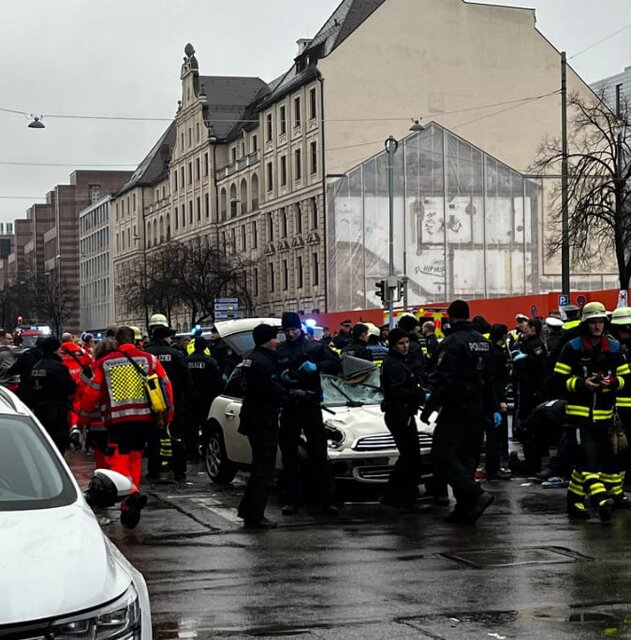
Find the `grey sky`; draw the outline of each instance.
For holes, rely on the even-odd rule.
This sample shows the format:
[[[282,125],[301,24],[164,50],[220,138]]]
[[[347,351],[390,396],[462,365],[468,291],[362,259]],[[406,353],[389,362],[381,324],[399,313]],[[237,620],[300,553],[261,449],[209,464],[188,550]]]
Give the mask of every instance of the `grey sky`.
[[[179,72],[184,46],[190,40],[196,49],[202,75],[257,75],[268,82],[286,70],[294,58],[297,38],[313,36],[340,0],[73,0],[0,0],[0,107],[36,114],[100,115],[172,118],[180,92]],[[46,130],[28,129],[24,116],[0,112],[0,220],[9,221],[24,216],[26,208],[57,184],[67,182],[71,170],[79,165],[137,165],[167,126],[167,122],[122,122],[46,118]],[[535,7],[538,29],[558,48],[572,55],[631,23],[631,2],[627,0],[498,0],[495,4]],[[570,61],[588,83],[618,72],[631,64],[631,27]],[[7,165],[6,162],[69,164],[53,167]]]

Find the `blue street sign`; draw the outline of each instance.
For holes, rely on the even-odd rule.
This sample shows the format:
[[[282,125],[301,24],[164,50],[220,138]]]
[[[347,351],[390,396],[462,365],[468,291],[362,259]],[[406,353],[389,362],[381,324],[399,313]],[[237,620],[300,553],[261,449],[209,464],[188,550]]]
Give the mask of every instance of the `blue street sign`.
[[[558,297],[558,303],[559,307],[561,307],[569,305],[569,295],[564,294],[560,294]]]

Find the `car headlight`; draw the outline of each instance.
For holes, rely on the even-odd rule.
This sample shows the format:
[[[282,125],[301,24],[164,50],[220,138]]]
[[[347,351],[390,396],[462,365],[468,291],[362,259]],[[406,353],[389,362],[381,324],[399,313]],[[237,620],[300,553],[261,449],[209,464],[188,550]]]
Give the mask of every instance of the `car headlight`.
[[[54,621],[50,628],[49,637],[59,640],[136,640],[141,638],[141,614],[138,595],[134,586],[130,585],[126,592],[114,601],[97,609],[93,609],[82,614]]]
[[[344,424],[340,422],[333,419],[324,421],[324,424],[327,440],[328,447],[335,449],[340,448],[346,438],[345,432],[342,429],[338,428]]]

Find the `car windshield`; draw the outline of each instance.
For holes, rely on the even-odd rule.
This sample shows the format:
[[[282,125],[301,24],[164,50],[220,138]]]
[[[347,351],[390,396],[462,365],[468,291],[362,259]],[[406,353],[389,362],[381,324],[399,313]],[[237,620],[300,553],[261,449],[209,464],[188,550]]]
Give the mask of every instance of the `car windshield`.
[[[17,511],[52,508],[70,504],[77,499],[76,490],[67,472],[52,450],[51,446],[32,419],[25,416],[0,416],[0,511]]]
[[[27,348],[33,347],[35,346],[38,339],[43,336],[35,335],[31,335],[27,336],[22,336],[22,341],[21,346]]]
[[[321,381],[323,392],[323,405],[327,407],[354,406],[359,406],[369,404],[379,404],[383,398],[380,388],[379,368],[374,368],[359,382],[349,382],[338,376],[324,375],[321,376]]]

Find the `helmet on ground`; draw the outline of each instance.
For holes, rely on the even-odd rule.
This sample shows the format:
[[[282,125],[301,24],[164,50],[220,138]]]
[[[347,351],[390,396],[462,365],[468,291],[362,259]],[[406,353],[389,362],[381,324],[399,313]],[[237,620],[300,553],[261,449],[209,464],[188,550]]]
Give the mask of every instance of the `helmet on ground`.
[[[159,313],[155,313],[150,317],[149,322],[149,327],[160,326],[169,327],[169,324],[165,315]]]
[[[631,307],[619,307],[614,310],[612,314],[611,321],[611,325],[631,325]]]
[[[585,305],[582,310],[581,322],[585,322],[591,320],[598,319],[607,320],[607,315],[605,306],[602,303],[594,301],[596,302],[590,302]]]

